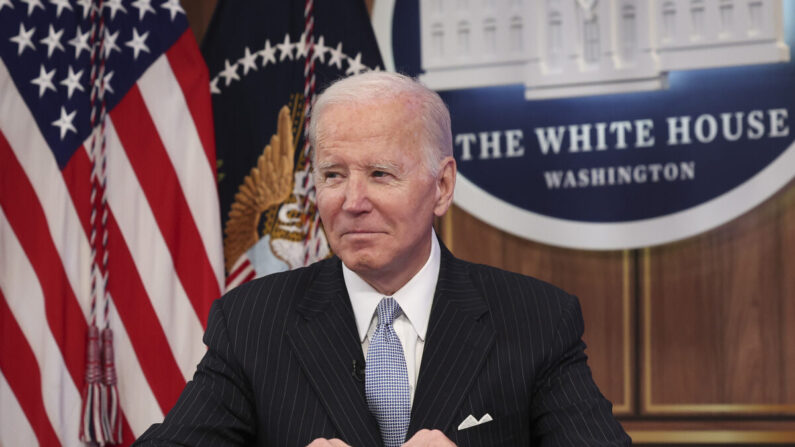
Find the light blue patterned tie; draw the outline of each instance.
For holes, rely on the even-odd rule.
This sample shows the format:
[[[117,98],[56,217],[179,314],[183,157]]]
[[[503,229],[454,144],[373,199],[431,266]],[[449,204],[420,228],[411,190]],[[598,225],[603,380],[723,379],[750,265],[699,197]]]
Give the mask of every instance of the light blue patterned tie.
[[[399,447],[404,441],[410,418],[410,392],[406,364],[402,346],[393,327],[393,321],[402,311],[395,298],[387,297],[381,300],[377,307],[378,324],[374,332],[368,349],[365,370],[365,389],[368,406],[379,424],[385,447]]]

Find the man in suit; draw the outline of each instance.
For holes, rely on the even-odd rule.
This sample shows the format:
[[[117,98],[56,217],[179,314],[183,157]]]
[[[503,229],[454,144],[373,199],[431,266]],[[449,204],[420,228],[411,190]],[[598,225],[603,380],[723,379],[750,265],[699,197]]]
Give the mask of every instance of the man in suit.
[[[577,298],[534,278],[457,260],[435,237],[431,223],[446,212],[452,200],[456,174],[449,113],[438,95],[405,76],[375,71],[338,81],[317,98],[309,135],[313,146],[318,208],[334,257],[305,268],[256,279],[232,291],[213,304],[204,340],[209,349],[180,398],[162,424],[154,424],[138,441],[143,445],[399,446],[630,445],[630,440],[612,415],[611,406],[593,383],[581,340],[583,323]]]

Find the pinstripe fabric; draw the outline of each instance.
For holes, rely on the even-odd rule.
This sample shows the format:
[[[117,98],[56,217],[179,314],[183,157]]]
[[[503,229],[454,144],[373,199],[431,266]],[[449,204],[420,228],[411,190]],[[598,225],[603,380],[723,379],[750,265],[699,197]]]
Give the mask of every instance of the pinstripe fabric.
[[[581,339],[583,323],[577,299],[555,287],[532,278],[458,260],[443,248],[441,270],[432,310],[407,439],[422,427],[440,429],[459,446],[607,446],[630,445],[630,441],[612,415],[610,403],[601,395],[591,377]],[[177,403],[163,423],[152,426],[139,441],[143,445],[240,445],[301,446],[318,437],[338,437],[357,447],[382,445],[377,423],[367,408],[363,384],[352,375],[352,363],[364,361],[338,258],[334,258],[303,269],[268,276],[235,289],[213,305],[204,341],[210,348]],[[478,419],[488,412],[494,421],[458,432],[458,424],[471,414]]]

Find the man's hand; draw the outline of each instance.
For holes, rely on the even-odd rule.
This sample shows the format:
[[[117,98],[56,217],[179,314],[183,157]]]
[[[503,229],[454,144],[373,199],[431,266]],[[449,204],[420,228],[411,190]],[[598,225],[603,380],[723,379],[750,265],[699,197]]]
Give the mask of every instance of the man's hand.
[[[455,444],[451,441],[439,430],[434,430],[422,429],[415,434],[412,438],[405,443],[402,447],[455,447]]]
[[[440,430],[434,430],[422,429],[415,434],[410,440],[404,443],[402,447],[456,447],[454,443],[447,438]],[[307,447],[351,447],[337,438],[329,440],[323,438],[319,438],[312,441]]]
[[[335,438],[330,440],[322,438],[319,438],[312,441],[307,447],[351,447],[344,442],[340,440]]]

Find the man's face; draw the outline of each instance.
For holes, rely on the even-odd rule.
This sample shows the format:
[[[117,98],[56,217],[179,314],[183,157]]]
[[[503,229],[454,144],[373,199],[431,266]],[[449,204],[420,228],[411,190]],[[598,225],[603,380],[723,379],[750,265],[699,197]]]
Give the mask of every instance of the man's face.
[[[420,146],[420,125],[416,111],[400,102],[379,102],[367,105],[330,105],[319,118],[315,158],[317,203],[326,234],[332,249],[350,269],[356,272],[377,289],[382,284],[397,280],[399,287],[421,269],[429,256],[431,239],[431,227],[434,215],[443,215],[450,201],[439,200],[444,190],[423,164],[423,150]]]

